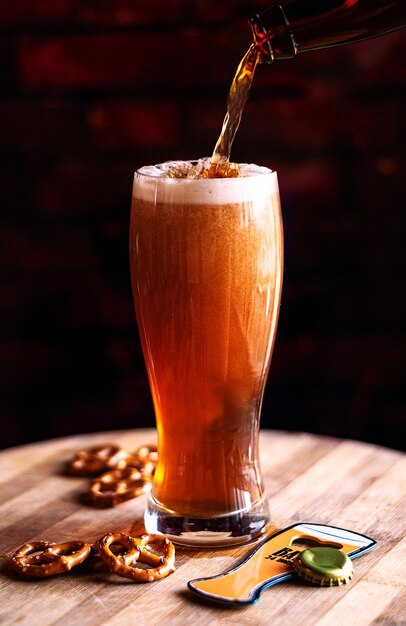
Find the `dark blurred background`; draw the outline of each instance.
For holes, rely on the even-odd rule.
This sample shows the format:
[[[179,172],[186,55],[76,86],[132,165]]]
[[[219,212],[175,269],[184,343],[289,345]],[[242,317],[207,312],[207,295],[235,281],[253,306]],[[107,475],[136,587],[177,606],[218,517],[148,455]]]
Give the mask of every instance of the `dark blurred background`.
[[[153,425],[153,411],[136,327],[130,288],[128,261],[128,223],[133,171],[140,165],[176,158],[193,158],[210,154],[220,131],[228,88],[238,63],[251,41],[247,17],[268,2],[187,0],[0,0],[0,168],[2,277],[0,302],[3,319],[1,326],[1,446],[6,446],[75,433]],[[234,160],[258,162],[278,170],[284,215],[286,267],[279,328],[263,410],[262,426],[355,438],[398,448],[403,447],[405,347],[405,172],[404,168],[405,112],[404,31],[371,41],[259,67],[233,153]]]

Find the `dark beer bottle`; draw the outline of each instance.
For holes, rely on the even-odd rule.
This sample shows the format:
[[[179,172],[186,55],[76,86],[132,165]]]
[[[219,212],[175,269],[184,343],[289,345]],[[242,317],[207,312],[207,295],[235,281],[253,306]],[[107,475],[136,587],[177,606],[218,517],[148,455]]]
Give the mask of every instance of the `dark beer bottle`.
[[[293,58],[299,53],[356,42],[391,32],[406,26],[406,0],[292,0],[282,5],[276,4],[268,9],[251,17],[250,21],[255,41],[261,48],[261,62],[270,63],[275,60]]]

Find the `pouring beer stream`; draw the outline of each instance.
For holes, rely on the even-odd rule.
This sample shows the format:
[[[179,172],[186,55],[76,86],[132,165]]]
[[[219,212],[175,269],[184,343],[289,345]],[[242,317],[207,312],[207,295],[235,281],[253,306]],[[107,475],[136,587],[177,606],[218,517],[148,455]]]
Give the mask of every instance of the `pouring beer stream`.
[[[238,67],[229,92],[227,102],[227,112],[223,122],[221,133],[215,146],[211,160],[211,166],[209,170],[208,177],[238,175],[232,167],[230,173],[230,158],[232,145],[241,120],[243,110],[247,101],[257,65],[260,57],[260,49],[258,45],[253,42]]]

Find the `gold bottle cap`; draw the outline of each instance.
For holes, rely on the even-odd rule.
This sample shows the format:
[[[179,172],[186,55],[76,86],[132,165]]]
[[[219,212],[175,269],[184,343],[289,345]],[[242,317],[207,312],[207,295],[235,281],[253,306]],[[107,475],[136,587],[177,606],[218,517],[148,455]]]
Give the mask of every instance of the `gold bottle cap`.
[[[303,578],[309,582],[321,586],[338,586],[346,583],[353,577],[353,566],[349,557],[343,552],[335,548],[324,547],[320,547],[309,548],[302,551],[293,562],[294,567],[297,573]]]

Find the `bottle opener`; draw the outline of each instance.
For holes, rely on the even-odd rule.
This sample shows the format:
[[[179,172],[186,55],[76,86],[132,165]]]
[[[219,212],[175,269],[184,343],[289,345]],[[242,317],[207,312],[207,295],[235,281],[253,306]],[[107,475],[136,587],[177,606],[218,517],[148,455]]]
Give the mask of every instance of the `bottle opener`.
[[[347,530],[327,525],[304,523],[300,523],[291,526],[274,534],[259,546],[241,563],[235,567],[223,573],[212,577],[195,579],[188,582],[189,589],[205,599],[234,604],[251,604],[256,602],[263,590],[278,583],[292,578],[297,575],[292,566],[292,560],[304,549],[317,546],[330,547],[342,550],[352,559],[362,555],[376,546],[376,541],[364,535]]]

